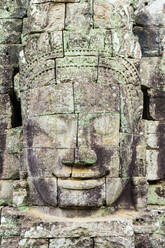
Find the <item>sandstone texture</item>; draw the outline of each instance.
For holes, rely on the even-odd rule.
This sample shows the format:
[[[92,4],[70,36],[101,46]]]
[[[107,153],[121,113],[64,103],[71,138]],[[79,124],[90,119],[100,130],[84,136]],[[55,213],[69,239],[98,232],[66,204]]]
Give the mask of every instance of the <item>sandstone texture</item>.
[[[5,248],[111,248],[165,248],[165,81],[165,4],[163,0],[25,0],[1,0],[0,5],[0,247]]]

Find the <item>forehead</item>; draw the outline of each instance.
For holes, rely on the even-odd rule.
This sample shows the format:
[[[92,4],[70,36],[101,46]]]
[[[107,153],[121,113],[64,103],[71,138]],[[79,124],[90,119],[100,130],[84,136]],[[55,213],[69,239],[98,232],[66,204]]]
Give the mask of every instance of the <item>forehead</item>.
[[[100,58],[98,63],[98,56],[75,56],[71,57],[59,58],[55,60],[45,60],[33,63],[33,67],[27,69],[32,71],[37,76],[31,78],[28,73],[22,75],[27,77],[22,85],[22,99],[24,115],[33,116],[40,115],[77,113],[92,112],[120,112],[120,90],[123,81],[122,77],[116,77],[113,67],[115,63],[113,59],[104,58]],[[111,67],[107,66],[111,63]],[[107,64],[106,67],[102,64]],[[121,69],[124,70],[124,69],[121,65]]]

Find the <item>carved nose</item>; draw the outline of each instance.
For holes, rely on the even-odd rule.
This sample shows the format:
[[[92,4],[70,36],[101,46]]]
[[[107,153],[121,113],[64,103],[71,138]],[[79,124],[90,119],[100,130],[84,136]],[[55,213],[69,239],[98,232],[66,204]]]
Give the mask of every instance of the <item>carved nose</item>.
[[[74,165],[81,165],[88,166],[96,164],[97,158],[97,156],[94,150],[93,150],[89,148],[83,147],[79,148],[81,147],[77,148],[76,147],[75,154],[75,158]]]

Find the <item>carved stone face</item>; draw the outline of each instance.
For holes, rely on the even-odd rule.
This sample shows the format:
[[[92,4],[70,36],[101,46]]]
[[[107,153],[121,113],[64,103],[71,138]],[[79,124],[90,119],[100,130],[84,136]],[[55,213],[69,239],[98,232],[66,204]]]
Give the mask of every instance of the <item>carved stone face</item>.
[[[72,66],[66,58],[57,59],[56,64],[56,80],[45,83],[47,78],[51,78],[52,71],[49,70],[46,77],[41,72],[37,80],[41,80],[41,87],[34,87],[23,93],[25,114],[24,125],[25,143],[24,141],[25,160],[27,164],[28,172],[28,179],[31,191],[31,197],[37,205],[59,206],[63,208],[74,207],[78,208],[108,206],[114,203],[120,195],[127,180],[130,162],[126,165],[125,172],[121,172],[120,155],[120,129],[125,127],[120,127],[121,115],[127,113],[129,106],[125,105],[125,109],[121,111],[121,97],[127,92],[125,86],[121,86],[111,72],[106,75],[103,66],[97,69],[96,64],[97,56],[81,56],[77,57],[72,57]],[[134,121],[126,120],[126,125],[128,129],[137,129],[134,126]],[[80,60],[80,67],[76,67],[76,61],[78,57]],[[81,60],[88,62],[88,66],[84,61],[85,67],[81,66]],[[137,100],[139,96],[135,90],[134,99]]]

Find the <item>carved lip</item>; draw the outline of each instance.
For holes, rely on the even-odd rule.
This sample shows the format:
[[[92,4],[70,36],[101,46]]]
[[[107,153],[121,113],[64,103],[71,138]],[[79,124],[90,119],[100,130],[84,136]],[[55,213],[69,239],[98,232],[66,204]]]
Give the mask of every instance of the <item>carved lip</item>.
[[[67,179],[58,179],[58,186],[65,189],[76,190],[83,190],[90,189],[100,186],[105,183],[105,178],[103,177],[104,178],[94,179],[83,180]]]

